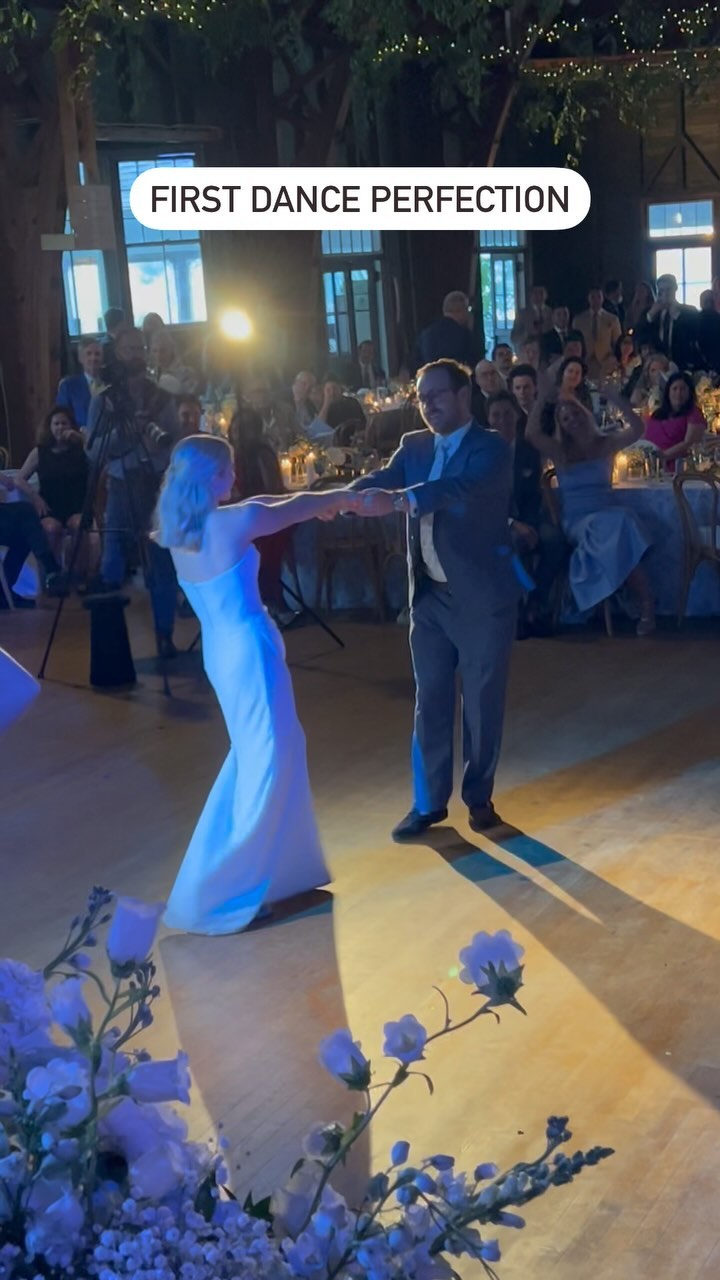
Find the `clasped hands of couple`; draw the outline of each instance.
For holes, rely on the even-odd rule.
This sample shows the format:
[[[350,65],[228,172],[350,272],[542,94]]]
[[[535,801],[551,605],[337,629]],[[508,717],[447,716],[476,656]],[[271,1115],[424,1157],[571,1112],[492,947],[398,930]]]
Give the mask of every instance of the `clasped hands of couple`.
[[[338,489],[327,495],[328,499],[328,507],[318,514],[318,518],[324,521],[331,521],[339,515],[349,514],[367,518],[377,518],[396,513],[408,513],[410,509],[409,499],[403,491],[392,492],[380,489],[368,489],[361,492],[356,492],[350,489]]]

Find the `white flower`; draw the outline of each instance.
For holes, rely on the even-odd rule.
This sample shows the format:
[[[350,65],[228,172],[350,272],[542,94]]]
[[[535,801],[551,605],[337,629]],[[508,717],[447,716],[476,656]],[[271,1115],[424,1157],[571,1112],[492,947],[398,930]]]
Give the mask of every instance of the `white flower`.
[[[138,899],[127,897],[119,897],[108,935],[106,947],[109,958],[115,966],[120,967],[140,964],[147,959],[153,945],[159,921],[166,904],[148,904]]]
[[[131,1186],[136,1189],[139,1195],[155,1202],[163,1199],[182,1186],[192,1169],[188,1165],[182,1144],[175,1142],[164,1142],[147,1151],[130,1165],[129,1176]]]
[[[67,979],[54,988],[50,996],[50,1006],[53,1019],[62,1029],[71,1034],[90,1029],[91,1023],[91,1016],[83,994],[83,988],[87,979],[80,977]]]
[[[127,1072],[125,1077],[130,1094],[137,1102],[146,1103],[177,1102],[189,1104],[191,1083],[187,1054],[181,1051],[174,1060],[149,1061],[138,1063]]]
[[[90,1084],[88,1068],[84,1063],[68,1058],[57,1057],[50,1060],[46,1066],[36,1067],[29,1071],[26,1078],[23,1096],[29,1104],[28,1109],[31,1114],[37,1115],[51,1107],[63,1105],[62,1113],[47,1126],[62,1130],[70,1129],[86,1120],[91,1111]]]
[[[321,1041],[319,1052],[319,1060],[328,1072],[352,1089],[365,1089],[370,1081],[370,1064],[363,1054],[359,1042],[354,1042],[349,1030],[339,1030]]]
[[[43,1050],[52,1045],[48,1032],[52,1020],[46,998],[42,974],[34,971],[21,963],[6,959],[0,962],[0,1088],[7,1083],[10,1056],[22,1057],[37,1050]]]
[[[16,1151],[0,1159],[0,1186],[4,1194],[0,1194],[0,1222],[13,1216],[13,1201],[24,1183],[28,1174],[28,1161],[24,1152]]]
[[[296,1239],[307,1220],[323,1171],[318,1165],[306,1164],[295,1172],[285,1185],[274,1192],[271,1201],[271,1212],[273,1216],[274,1231],[278,1238],[285,1236]]]
[[[398,1022],[388,1022],[384,1027],[385,1041],[383,1051],[386,1057],[396,1058],[405,1065],[422,1060],[424,1056],[424,1050],[428,1036],[427,1031],[412,1014],[406,1014]]]
[[[460,978],[462,982],[475,986],[480,993],[489,996],[491,1004],[503,1004],[513,1000],[516,992],[522,985],[522,958],[525,949],[514,940],[507,930],[501,930],[493,935],[483,932],[476,934],[470,945],[462,950],[459,957],[462,967]]]
[[[310,1158],[319,1159],[336,1153],[339,1148],[344,1132],[343,1127],[336,1122],[329,1123],[325,1122],[318,1122],[311,1128],[302,1141],[302,1147],[304,1154]]]
[[[149,1105],[140,1105],[130,1098],[124,1096],[102,1117],[100,1128],[103,1145],[122,1154],[129,1163],[138,1159],[145,1153],[166,1142],[184,1142],[187,1137],[187,1127],[182,1118],[170,1109]]]
[[[84,1210],[79,1198],[69,1185],[42,1179],[34,1184],[28,1205],[29,1223],[25,1239],[26,1249],[30,1257],[41,1254],[52,1267],[65,1268],[71,1263],[73,1252],[84,1223]]]

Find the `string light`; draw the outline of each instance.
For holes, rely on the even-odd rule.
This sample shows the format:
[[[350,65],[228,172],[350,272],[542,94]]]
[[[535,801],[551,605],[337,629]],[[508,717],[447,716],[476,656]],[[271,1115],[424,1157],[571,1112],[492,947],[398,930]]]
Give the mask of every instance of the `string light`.
[[[653,46],[647,49],[640,47],[640,41],[632,39],[622,15],[618,13],[603,20],[600,27],[606,37],[616,31],[622,46],[623,72],[631,72],[652,67],[659,60],[677,76],[687,79],[711,60],[715,61],[719,51],[714,47],[673,49],[663,44],[674,36],[674,27],[685,40],[701,39],[708,31],[717,11],[715,4],[707,2],[690,10],[669,9],[657,16],[657,26]],[[527,30],[521,47],[515,51],[501,44],[492,54],[481,54],[467,46],[465,53],[481,65],[494,65],[505,60],[520,62],[525,75],[548,82],[556,81],[571,72],[574,77],[587,80],[608,72],[608,60],[599,55],[586,58],[563,58],[561,66],[543,67],[541,58],[534,67],[532,59],[524,60],[537,41],[552,45],[588,32],[589,22],[559,18],[547,31],[535,24]],[[373,60],[377,64],[398,56],[405,57],[412,52],[427,57],[444,52],[446,44],[439,40],[433,45],[422,37],[412,38],[406,34],[403,38],[376,51]],[[454,50],[457,46],[453,41],[449,47]]]

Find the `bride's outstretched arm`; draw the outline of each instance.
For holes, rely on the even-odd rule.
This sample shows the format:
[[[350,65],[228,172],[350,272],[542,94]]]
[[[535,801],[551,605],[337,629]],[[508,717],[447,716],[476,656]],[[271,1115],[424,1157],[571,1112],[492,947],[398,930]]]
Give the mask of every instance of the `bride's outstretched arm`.
[[[233,523],[238,534],[249,542],[259,537],[269,536],[297,524],[314,519],[331,519],[343,512],[353,512],[360,508],[361,496],[344,489],[319,492],[301,493],[285,497],[279,495],[271,501],[265,495],[220,509],[224,519]]]

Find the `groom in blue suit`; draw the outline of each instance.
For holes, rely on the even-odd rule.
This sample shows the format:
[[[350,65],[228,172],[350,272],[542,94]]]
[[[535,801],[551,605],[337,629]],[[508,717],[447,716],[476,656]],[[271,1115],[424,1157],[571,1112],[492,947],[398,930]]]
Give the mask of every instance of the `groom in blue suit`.
[[[473,831],[486,831],[500,823],[492,803],[494,777],[500,750],[508,669],[520,589],[514,568],[509,533],[509,517],[513,472],[512,450],[497,433],[481,428],[471,415],[471,384],[469,371],[453,360],[437,360],[418,372],[418,402],[428,430],[407,434],[386,466],[354,483],[354,490],[367,490],[367,513],[375,516],[396,511],[407,514],[411,620],[410,642],[416,687],[415,719],[412,749],[413,809],[392,833],[396,842],[414,838],[446,817],[453,784],[453,745],[457,675],[461,682],[463,707],[463,796]]]

